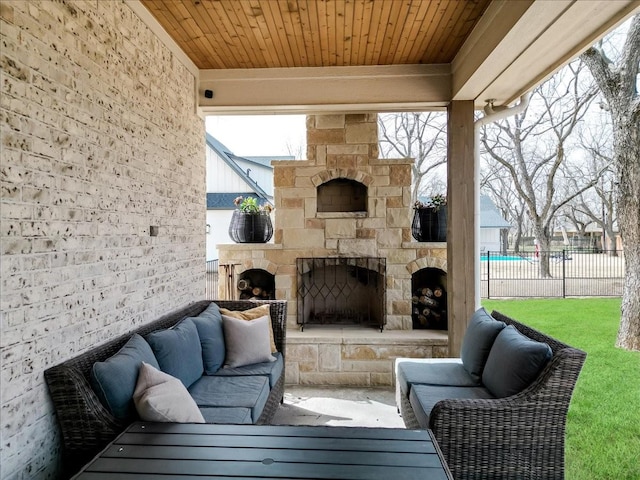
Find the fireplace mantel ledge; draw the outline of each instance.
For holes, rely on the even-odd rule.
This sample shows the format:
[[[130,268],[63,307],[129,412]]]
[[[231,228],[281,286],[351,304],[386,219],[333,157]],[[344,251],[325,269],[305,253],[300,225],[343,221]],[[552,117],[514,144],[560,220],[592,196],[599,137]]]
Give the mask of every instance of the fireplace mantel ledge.
[[[367,212],[356,211],[358,212],[316,212],[316,218],[326,219],[337,218],[367,218]]]
[[[311,343],[326,344],[363,344],[376,345],[413,344],[448,345],[448,332],[440,330],[385,330],[381,332],[376,329],[351,328],[307,326],[304,331],[289,329],[287,333],[287,342],[293,344],[307,344]]]
[[[431,248],[436,249],[438,248],[443,249],[447,249],[447,242],[418,242],[413,241],[413,242],[402,242],[402,248]]]
[[[268,243],[232,243],[230,244],[217,244],[216,247],[219,250],[239,251],[254,250],[262,249],[277,250],[283,248],[282,244]]]

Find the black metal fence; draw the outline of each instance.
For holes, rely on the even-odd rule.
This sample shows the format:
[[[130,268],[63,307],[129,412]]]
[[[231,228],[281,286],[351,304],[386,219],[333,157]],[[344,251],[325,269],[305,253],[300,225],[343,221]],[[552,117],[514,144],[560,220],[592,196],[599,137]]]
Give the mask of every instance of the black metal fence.
[[[582,249],[578,250],[565,250],[549,252],[549,269],[550,277],[543,277],[540,273],[540,256],[533,252],[488,252],[481,256],[481,298],[518,297],[555,297],[622,296],[625,265],[623,252],[618,252],[617,256],[612,255],[612,251],[596,252]],[[205,297],[210,300],[219,298],[218,287],[218,260],[206,261],[205,288]]]
[[[596,252],[585,250],[567,250],[548,252],[549,260],[548,276],[543,276],[540,261],[543,256],[538,252],[488,252],[481,256],[481,298],[516,297],[565,297],[598,296],[622,296],[625,265],[623,252],[617,252],[617,257],[612,251]]]
[[[216,260],[211,260],[206,262],[205,285],[205,300],[213,300],[219,298],[218,291],[218,268],[219,262],[216,258]]]

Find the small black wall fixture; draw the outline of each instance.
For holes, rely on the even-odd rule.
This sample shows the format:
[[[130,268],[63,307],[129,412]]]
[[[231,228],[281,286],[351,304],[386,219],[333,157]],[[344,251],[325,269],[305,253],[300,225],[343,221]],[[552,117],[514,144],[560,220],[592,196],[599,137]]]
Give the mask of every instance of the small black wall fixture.
[[[204,96],[209,99],[213,98],[213,91],[208,89],[204,91]]]

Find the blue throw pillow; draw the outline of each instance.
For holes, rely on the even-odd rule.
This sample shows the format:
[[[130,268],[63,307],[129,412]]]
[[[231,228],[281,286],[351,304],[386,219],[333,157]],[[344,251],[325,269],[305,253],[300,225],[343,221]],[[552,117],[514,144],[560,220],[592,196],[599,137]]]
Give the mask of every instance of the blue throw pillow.
[[[204,370],[207,375],[213,375],[221,368],[224,363],[226,353],[222,319],[218,305],[212,302],[205,310],[196,317],[190,317],[196,326],[202,349],[202,354]]]
[[[479,383],[481,379],[483,370],[491,349],[495,340],[498,335],[505,327],[505,323],[494,319],[484,308],[480,308],[473,315],[463,338],[460,355],[464,367],[474,381]]]
[[[111,413],[114,417],[124,420],[135,417],[136,412],[132,397],[136,386],[140,365],[145,362],[159,369],[158,363],[150,346],[140,335],[134,334],[130,339],[116,354],[102,362],[97,362],[92,366],[90,381],[93,389],[101,402]]]
[[[485,387],[496,397],[501,398],[513,395],[523,390],[534,381],[552,356],[552,351],[548,344],[533,340],[523,335],[514,326],[510,325],[500,332],[494,343],[486,363],[482,376],[482,381]]]
[[[202,376],[204,367],[203,368],[202,350],[196,326],[191,319],[187,318],[170,329],[156,331],[149,334],[145,337],[156,357],[160,370],[181,380],[187,388]]]

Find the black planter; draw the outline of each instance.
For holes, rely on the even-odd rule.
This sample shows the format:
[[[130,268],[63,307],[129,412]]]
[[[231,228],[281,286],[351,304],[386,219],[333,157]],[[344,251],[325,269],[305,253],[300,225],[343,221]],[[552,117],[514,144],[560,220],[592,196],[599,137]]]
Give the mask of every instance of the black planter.
[[[229,228],[229,234],[232,240],[237,243],[265,243],[269,241],[273,234],[273,228],[270,216],[267,212],[253,213],[245,213],[235,210],[232,217]]]
[[[446,242],[447,218],[447,210],[446,206],[440,206],[437,211],[433,208],[424,208],[414,209],[414,217],[412,223],[412,235],[415,240],[422,242]]]

